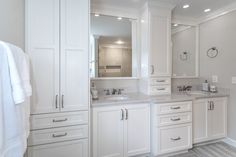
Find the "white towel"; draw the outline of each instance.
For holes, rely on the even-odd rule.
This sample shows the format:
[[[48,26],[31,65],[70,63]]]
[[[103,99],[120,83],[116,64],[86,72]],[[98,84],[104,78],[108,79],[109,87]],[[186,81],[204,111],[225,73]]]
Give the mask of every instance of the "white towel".
[[[3,89],[0,89],[0,98],[3,96],[3,101],[0,100],[0,115],[2,118],[2,120],[0,116],[0,127],[2,128],[0,132],[0,155],[4,157],[22,157],[26,149],[27,145],[27,138],[29,134],[29,120],[30,112],[29,97],[32,93],[32,91],[30,83],[29,64],[28,58],[24,52],[19,48],[11,44],[0,41],[0,49],[3,57],[5,53],[6,60],[2,60],[2,64],[0,69],[0,71],[2,67],[4,70],[1,74],[0,80],[3,86]]]

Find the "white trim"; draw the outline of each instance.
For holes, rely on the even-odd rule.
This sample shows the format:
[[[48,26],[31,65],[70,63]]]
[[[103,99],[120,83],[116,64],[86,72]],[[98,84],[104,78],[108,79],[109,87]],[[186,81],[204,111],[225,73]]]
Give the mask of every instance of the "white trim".
[[[215,11],[208,15],[204,17],[199,18],[198,20],[198,24],[200,24],[216,18],[229,13],[236,10],[236,2],[233,3],[222,8]]]
[[[227,14],[232,12],[236,10],[236,2],[221,8],[215,11],[214,11],[206,16],[204,16],[194,19],[196,18],[192,18],[183,16],[173,16],[172,19],[172,23],[185,24],[194,25],[198,25],[206,22]]]
[[[137,77],[99,77],[95,78],[90,78],[90,80],[139,80],[139,78]]]
[[[222,141],[236,148],[236,140],[234,140],[230,138],[226,137],[228,138],[226,138]]]

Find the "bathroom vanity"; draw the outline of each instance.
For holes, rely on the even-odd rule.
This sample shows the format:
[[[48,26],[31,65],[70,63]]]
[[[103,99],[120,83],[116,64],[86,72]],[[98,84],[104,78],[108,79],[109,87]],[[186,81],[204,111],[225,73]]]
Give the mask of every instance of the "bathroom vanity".
[[[187,150],[193,147],[193,144],[197,144],[203,142],[207,142],[220,139],[226,137],[227,133],[227,94],[211,94],[198,91],[200,92],[191,92],[194,94],[174,94],[166,96],[149,96],[138,93],[134,94],[127,94],[125,100],[111,100],[107,97],[115,97],[113,96],[100,96],[100,99],[92,103],[92,136],[93,150],[92,148],[93,157],[116,156],[118,157],[151,155],[156,156],[179,153]]]

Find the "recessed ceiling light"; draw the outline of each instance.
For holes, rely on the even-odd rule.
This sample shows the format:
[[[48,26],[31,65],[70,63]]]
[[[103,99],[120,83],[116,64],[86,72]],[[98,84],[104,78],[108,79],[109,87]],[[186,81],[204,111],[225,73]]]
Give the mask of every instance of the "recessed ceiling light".
[[[146,21],[142,20],[141,19],[141,23],[144,23]]]
[[[122,20],[122,17],[117,17],[118,20]]]
[[[179,25],[177,24],[172,25],[176,27]]]
[[[124,42],[120,40],[116,41],[115,43],[120,45],[123,44],[124,44]]]
[[[204,12],[210,12],[212,10],[208,8],[209,9],[205,9]]]
[[[101,15],[97,14],[94,14],[95,17],[99,17]]]
[[[184,10],[185,9],[190,7],[190,5],[186,4],[187,5],[183,5]]]

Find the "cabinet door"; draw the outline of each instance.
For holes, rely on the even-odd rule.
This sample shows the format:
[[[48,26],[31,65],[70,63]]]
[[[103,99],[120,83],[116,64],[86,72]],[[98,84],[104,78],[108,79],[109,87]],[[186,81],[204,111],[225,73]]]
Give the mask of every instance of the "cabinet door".
[[[227,125],[226,127],[227,121],[227,114],[226,116],[227,108],[226,110],[227,104],[227,99],[223,98],[217,98],[209,100],[213,102],[212,106],[212,110],[209,110],[209,122],[208,126],[209,130],[209,139],[216,139],[225,137],[227,133]]]
[[[171,76],[171,64],[170,45],[170,37],[171,27],[171,23],[169,18],[164,16],[158,16],[154,14],[150,14],[150,53],[151,51],[150,58],[150,75],[153,76]]]
[[[124,140],[123,137],[125,136],[123,135],[124,129],[124,120],[122,120],[122,117],[124,117],[124,113],[122,116],[122,112],[121,107],[117,107],[113,106],[114,107],[106,107],[94,108],[93,111],[93,129],[92,127],[93,133],[93,157],[123,157],[123,151],[124,143],[123,145]]]
[[[64,142],[52,144],[43,145],[30,147],[28,149],[28,157],[88,157],[88,143],[87,139],[83,139],[85,140],[75,140],[77,141]]]
[[[26,0],[26,50],[30,57],[32,66],[31,79],[32,79],[33,93],[32,100],[31,113],[42,113],[59,112],[59,104],[58,100],[59,92],[59,0]]]
[[[207,140],[208,136],[208,106],[207,100],[202,99],[204,100],[200,100],[194,101],[193,106],[193,142],[196,143],[202,142]]]
[[[125,121],[125,134],[124,139],[126,139],[124,149],[125,147],[125,155],[123,156],[133,156],[141,154],[149,153],[150,151],[150,108],[149,104],[137,104],[139,105],[134,105],[126,106],[125,108],[126,112]]]
[[[88,54],[89,56],[88,47],[88,31],[89,27],[88,23],[89,15],[88,5],[89,1],[87,0],[61,0],[61,61],[61,111],[88,110],[89,92],[89,63]]]

